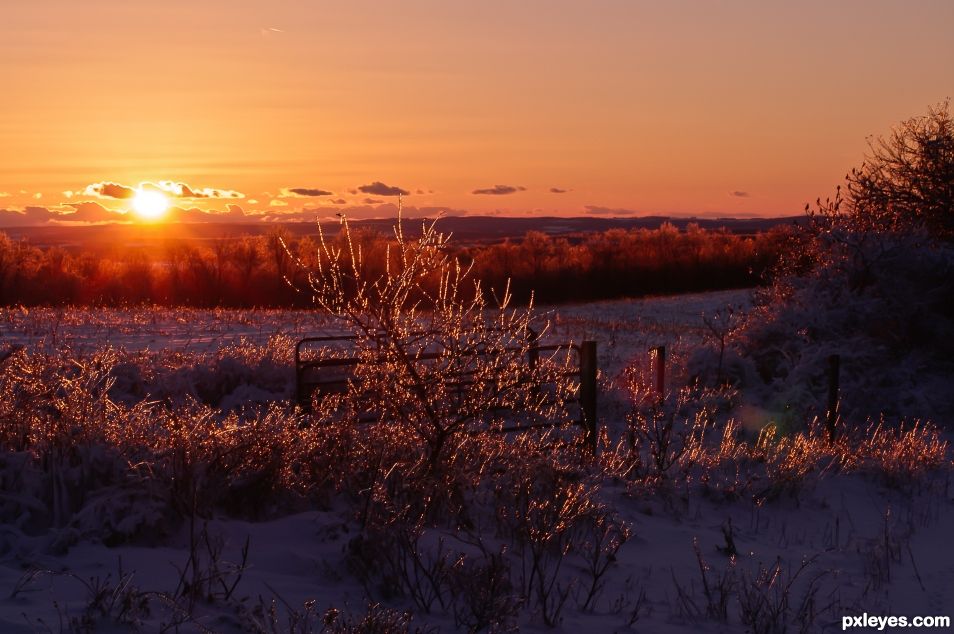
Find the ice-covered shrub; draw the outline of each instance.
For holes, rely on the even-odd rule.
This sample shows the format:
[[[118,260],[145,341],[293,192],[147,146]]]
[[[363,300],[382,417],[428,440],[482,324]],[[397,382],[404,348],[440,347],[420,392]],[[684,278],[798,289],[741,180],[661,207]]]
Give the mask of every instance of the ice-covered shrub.
[[[399,424],[413,431],[420,441],[432,471],[440,468],[457,434],[485,431],[517,416],[525,422],[570,423],[564,403],[574,388],[565,377],[570,357],[568,352],[536,355],[535,362],[529,362],[537,336],[546,331],[546,323],[533,328],[532,306],[524,310],[509,309],[510,294],[504,293],[496,307],[488,307],[479,281],[471,278],[470,271],[447,253],[448,237],[438,232],[435,222],[424,223],[418,240],[405,240],[400,218],[395,226],[395,245],[384,254],[385,272],[372,274],[360,241],[355,241],[345,220],[337,243],[321,238],[312,267],[307,270],[307,289],[320,309],[338,319],[340,327],[354,338],[352,355],[358,359],[342,403],[352,413],[364,413],[382,424]]]
[[[753,448],[753,456],[764,464],[764,469],[767,485],[755,493],[756,500],[771,500],[785,493],[797,498],[801,490],[806,484],[808,476],[814,473],[823,471],[838,462],[836,453],[823,435],[813,430],[779,437],[775,426],[770,424],[762,429]]]
[[[811,274],[782,279],[765,295],[735,342],[737,354],[744,358],[737,366],[751,368],[738,378],[745,389],[764,392],[769,409],[783,410],[789,405],[808,417],[825,412],[829,355],[838,354],[841,360],[841,413],[856,422],[883,414],[890,419],[914,415],[950,418],[954,413],[952,394],[942,386],[954,378],[950,361],[954,331],[954,309],[949,300],[954,294],[954,249],[945,244],[927,245],[916,236],[876,236],[861,246],[857,258],[835,243],[827,247],[830,257],[816,265]],[[865,280],[855,283],[856,274]]]
[[[274,335],[264,344],[258,344],[244,339],[211,352],[188,352],[169,350],[133,352],[118,352],[118,359],[111,373],[114,381],[109,394],[114,400],[130,404],[146,399],[181,403],[191,398],[225,412],[237,411],[250,404],[259,405],[291,396],[294,374],[292,355],[294,340],[286,335]]]
[[[629,475],[641,478],[666,479],[676,472],[687,475],[696,467],[705,464],[707,453],[707,438],[718,433],[720,414],[734,398],[734,390],[728,387],[708,388],[696,384],[659,394],[656,386],[650,384],[644,374],[631,367],[624,372],[624,381],[631,407],[626,416],[626,437],[629,448]]]
[[[27,532],[60,531],[59,548],[78,538],[93,538],[109,543],[121,542],[146,532],[155,534],[167,518],[163,496],[153,484],[139,477],[123,450],[122,433],[130,423],[148,414],[143,403],[129,408],[113,403],[108,396],[112,381],[110,373],[116,358],[114,351],[106,349],[84,358],[65,348],[54,353],[29,353],[23,350],[0,369],[0,426],[4,451],[0,456],[4,520]]]
[[[527,606],[546,624],[557,624],[565,604],[578,593],[587,608],[601,591],[603,577],[629,532],[616,515],[596,501],[600,479],[588,475],[595,469],[577,430],[564,431],[577,423],[567,402],[578,387],[568,379],[568,351],[533,353],[538,334],[545,334],[546,324],[535,324],[532,309],[510,310],[506,293],[495,307],[487,306],[479,282],[470,278],[469,271],[447,253],[447,238],[426,222],[417,241],[405,240],[398,222],[393,249],[385,253],[384,272],[366,265],[366,255],[345,222],[338,241],[320,240],[307,277],[307,289],[322,310],[338,319],[338,327],[354,337],[350,355],[358,360],[343,392],[315,397],[305,434],[339,439],[332,458],[315,451],[313,461],[301,460],[302,468],[334,461],[338,490],[353,500],[353,513],[362,530],[350,543],[347,560],[369,591],[380,598],[403,595],[423,611],[451,611],[460,623],[503,623],[518,606]],[[550,424],[555,430],[502,436],[501,427],[516,424]],[[476,588],[477,579],[466,580],[478,596],[463,595],[464,570],[480,572],[484,586]],[[444,534],[465,535],[469,548],[448,545]],[[494,536],[509,544],[505,556],[490,544]],[[582,576],[571,568],[570,560],[590,571]],[[503,609],[503,615],[488,615],[489,609]]]
[[[828,356],[838,354],[841,362],[840,416],[857,425],[869,418],[896,422],[904,416],[954,421],[954,393],[947,387],[954,379],[954,249],[951,238],[951,192],[954,187],[954,129],[946,105],[900,124],[887,139],[876,140],[863,166],[849,175],[847,192],[819,204],[793,239],[770,287],[757,294],[756,306],[741,327],[729,336],[723,359],[718,350],[699,351],[691,364],[695,374],[712,383],[721,373],[744,391],[747,400],[783,418],[785,412],[794,412],[793,420],[807,421],[826,412]]]
[[[851,460],[853,468],[873,472],[889,485],[904,487],[919,483],[926,476],[951,464],[948,454],[949,443],[942,439],[940,432],[935,426],[928,423],[915,422],[909,425],[902,424],[898,427],[888,427],[880,423],[871,425],[856,442],[855,448],[846,450],[845,461]]]

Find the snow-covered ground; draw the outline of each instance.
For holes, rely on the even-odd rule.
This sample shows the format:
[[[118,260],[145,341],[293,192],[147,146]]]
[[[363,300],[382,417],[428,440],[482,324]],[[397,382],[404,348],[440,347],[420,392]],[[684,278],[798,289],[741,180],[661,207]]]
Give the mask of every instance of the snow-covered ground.
[[[821,615],[808,632],[841,632],[841,616],[868,614],[954,616],[954,571],[948,542],[954,531],[950,494],[928,493],[914,497],[877,489],[858,476],[822,480],[799,498],[758,508],[747,502],[716,502],[709,500],[631,500],[621,509],[635,536],[623,546],[600,599],[588,614],[569,607],[557,632],[744,632],[734,599],[728,599],[726,624],[706,615],[707,599],[693,544],[697,544],[708,567],[707,580],[712,585],[733,566],[738,574],[732,584],[753,583],[760,567],[771,568],[779,561],[782,586],[806,564],[790,597],[793,613],[803,606]],[[0,632],[58,631],[63,617],[81,615],[90,601],[90,583],[109,580],[114,588],[123,579],[141,592],[172,593],[190,556],[186,534],[160,547],[79,543],[64,553],[53,553],[41,537],[12,544],[7,535],[0,575]],[[246,539],[249,544],[247,568],[234,594],[234,603],[252,608],[275,597],[283,611],[286,603],[300,612],[307,600],[316,599],[320,612],[332,606],[363,611],[367,600],[363,588],[349,573],[344,553],[355,533],[344,510],[308,512],[258,524],[229,519],[209,522],[208,531],[224,543],[222,562],[238,565]],[[195,623],[185,623],[180,631],[243,631],[234,606],[212,603],[202,606]],[[150,616],[144,616],[142,631],[158,631],[159,623],[173,618],[157,600]],[[455,632],[454,620],[446,614],[416,615],[415,622],[437,625],[441,631]],[[738,554],[734,566],[720,548],[726,546],[722,528],[731,522]],[[517,622],[523,631],[553,631],[531,617]],[[464,547],[448,532],[448,545]],[[398,599],[387,603],[400,609],[405,605]],[[692,602],[679,598],[682,591]]]
[[[584,611],[582,590],[571,591],[555,631],[580,632],[782,632],[744,625],[744,611],[784,609],[789,631],[826,632],[842,631],[842,616],[954,616],[954,556],[948,543],[954,532],[954,501],[949,467],[903,488],[864,473],[813,473],[792,492],[772,499],[707,485],[701,490],[654,488],[643,490],[621,481],[605,483],[600,500],[613,506],[633,531],[605,577],[605,587]],[[274,605],[281,631],[321,631],[292,628],[288,615],[309,613],[306,601],[315,600],[316,620],[330,607],[363,615],[368,594],[348,565],[347,553],[357,532],[352,509],[334,505],[255,523],[218,516],[203,526],[184,526],[174,536],[109,546],[55,530],[36,534],[12,525],[0,525],[0,632],[84,631],[83,614],[90,615],[89,631],[254,631],[258,622],[264,632],[270,606]],[[129,399],[177,389],[206,390],[216,374],[231,376],[217,387],[217,404],[225,409],[252,400],[289,399],[292,382],[290,347],[297,338],[328,332],[328,323],[310,312],[266,311],[3,309],[0,313],[0,347],[15,343],[34,350],[68,345],[78,351],[114,346],[132,354],[155,354],[159,368],[153,377],[131,371],[116,383]],[[552,340],[597,340],[604,390],[601,404],[603,421],[611,431],[622,430],[626,404],[615,387],[626,366],[647,363],[649,347],[664,344],[678,355],[706,337],[702,314],[751,304],[748,290],[540,308],[551,323]],[[206,570],[216,569],[223,582],[214,600],[198,604],[188,619],[170,601],[190,563],[190,539],[203,536],[198,551]],[[448,609],[425,614],[416,609],[412,624],[452,631],[459,629]],[[523,631],[552,631],[532,609],[525,609],[512,623]],[[445,538],[446,548],[466,551],[473,546],[461,531],[431,529]],[[399,612],[413,607],[405,596],[374,597]],[[267,363],[249,364],[248,358],[271,354]],[[766,483],[748,482],[745,491],[759,491]],[[16,495],[4,484],[3,503]],[[727,554],[728,534],[734,542],[735,556]],[[165,381],[159,389],[150,380]]]
[[[78,349],[91,349],[107,345],[133,351],[147,350],[212,351],[243,340],[262,345],[277,334],[294,338],[324,334],[331,328],[329,321],[314,311],[267,309],[246,310],[224,309],[207,310],[184,308],[170,309],[156,308],[0,308],[0,344],[17,344],[34,346],[66,344]],[[751,290],[733,290],[697,294],[538,307],[536,311],[540,319],[552,321],[554,335],[573,340],[596,339],[608,350],[636,348],[648,342],[657,345],[689,337],[698,337],[703,329],[701,315],[730,305],[749,306]]]

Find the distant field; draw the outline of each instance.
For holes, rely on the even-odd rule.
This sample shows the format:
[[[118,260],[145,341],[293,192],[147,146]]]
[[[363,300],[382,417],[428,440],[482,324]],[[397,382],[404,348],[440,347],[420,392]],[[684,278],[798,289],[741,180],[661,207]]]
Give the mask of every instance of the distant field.
[[[30,346],[68,345],[79,350],[92,350],[106,345],[131,351],[209,352],[244,341],[263,346],[276,336],[298,338],[338,332],[331,320],[317,311],[305,310],[150,308],[113,309],[81,308],[0,308],[0,343]],[[748,306],[751,293],[748,289],[705,293],[541,307],[536,309],[541,323],[551,321],[550,337],[557,339],[579,341],[592,338],[598,342],[602,357],[615,367],[626,355],[643,346],[676,343],[685,340],[698,340],[703,328],[702,315],[727,306]]]

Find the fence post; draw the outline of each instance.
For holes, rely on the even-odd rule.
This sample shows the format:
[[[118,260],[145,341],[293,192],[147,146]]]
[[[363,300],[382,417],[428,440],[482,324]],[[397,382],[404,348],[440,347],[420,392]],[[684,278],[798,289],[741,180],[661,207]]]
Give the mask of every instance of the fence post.
[[[826,425],[830,442],[836,439],[836,424],[838,416],[839,392],[840,355],[833,354],[828,357],[828,403],[826,415]]]
[[[582,417],[582,423],[585,431],[587,444],[594,456],[597,452],[597,349],[595,341],[583,341],[580,350],[580,401]]]
[[[655,375],[655,386],[657,394],[661,399],[665,397],[666,351],[665,346],[657,346],[651,349],[651,357],[654,365]]]

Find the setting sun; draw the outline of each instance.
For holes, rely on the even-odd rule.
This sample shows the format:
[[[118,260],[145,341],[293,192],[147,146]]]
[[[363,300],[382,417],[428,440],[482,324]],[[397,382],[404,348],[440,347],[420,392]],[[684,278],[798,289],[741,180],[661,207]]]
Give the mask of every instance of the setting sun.
[[[149,190],[139,190],[133,199],[132,203],[133,209],[137,215],[144,219],[151,220],[155,220],[161,218],[166,212],[169,206],[169,202],[166,196],[157,191]]]

